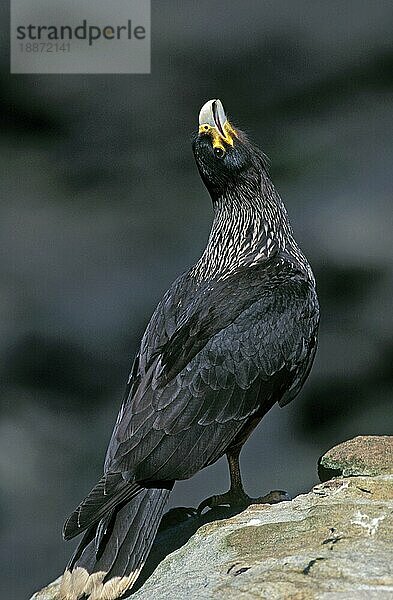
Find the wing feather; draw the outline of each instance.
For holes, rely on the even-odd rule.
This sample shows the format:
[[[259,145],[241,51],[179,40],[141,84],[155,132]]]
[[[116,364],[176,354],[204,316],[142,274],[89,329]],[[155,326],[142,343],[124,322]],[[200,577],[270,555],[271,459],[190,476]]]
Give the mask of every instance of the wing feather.
[[[249,418],[264,414],[277,400],[286,403],[299,391],[315,349],[315,336],[318,323],[318,307],[313,285],[289,263],[276,261],[267,267],[247,270],[229,281],[210,283],[208,289],[198,288],[182,277],[176,284],[171,297],[168,293],[154,315],[142,342],[138,370],[128,397],[123,404],[122,416],[115,429],[107,456],[106,469],[110,471],[132,471],[137,481],[185,479],[220,457],[235,439]],[[188,292],[191,301],[179,305],[179,300]]]

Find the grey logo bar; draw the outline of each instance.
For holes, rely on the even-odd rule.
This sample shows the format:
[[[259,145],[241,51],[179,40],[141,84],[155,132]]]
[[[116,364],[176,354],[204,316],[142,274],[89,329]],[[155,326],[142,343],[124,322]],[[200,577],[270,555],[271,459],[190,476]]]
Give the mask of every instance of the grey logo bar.
[[[93,0],[15,0],[11,0],[11,73],[150,73],[150,0]]]

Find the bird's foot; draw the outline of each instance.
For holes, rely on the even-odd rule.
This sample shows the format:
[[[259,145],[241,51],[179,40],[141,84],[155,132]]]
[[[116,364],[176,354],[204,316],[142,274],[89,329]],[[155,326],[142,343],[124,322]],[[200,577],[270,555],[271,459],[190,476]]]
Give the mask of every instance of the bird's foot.
[[[197,512],[200,516],[205,508],[209,508],[211,509],[222,506],[245,508],[253,504],[273,504],[291,500],[291,498],[287,492],[280,490],[271,491],[264,496],[255,498],[249,497],[243,490],[230,490],[223,494],[211,496],[205,499],[198,507]]]
[[[254,504],[274,504],[279,503],[285,501],[289,501],[293,498],[285,491],[281,490],[274,490],[263,496],[256,498],[249,498],[250,502],[249,505]]]
[[[161,530],[165,529],[171,526],[186,522],[197,514],[197,509],[190,507],[177,507],[169,510],[162,518],[160,526]]]

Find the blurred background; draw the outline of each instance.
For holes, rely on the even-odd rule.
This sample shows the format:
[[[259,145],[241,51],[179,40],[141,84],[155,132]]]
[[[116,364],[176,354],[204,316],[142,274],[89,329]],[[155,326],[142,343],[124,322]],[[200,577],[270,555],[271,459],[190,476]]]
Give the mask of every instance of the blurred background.
[[[200,108],[207,99],[219,97],[235,123],[243,127],[271,159],[271,175],[287,206],[298,239],[316,272],[322,311],[319,349],[312,373],[300,396],[288,408],[272,410],[251,438],[241,457],[247,492],[258,495],[278,487],[295,495],[316,483],[316,459],[331,446],[357,434],[392,434],[393,289],[392,250],[392,33],[393,5],[386,1],[339,0],[321,1],[169,1],[152,2],[152,75],[94,76],[42,76],[8,75],[8,17],[2,5],[1,139],[0,218],[1,243],[0,286],[1,417],[0,428],[0,598],[22,600],[62,572],[74,544],[62,542],[61,529],[64,519],[100,476],[106,446],[113,426],[133,354],[154,307],[173,279],[198,259],[208,235],[212,215],[209,197],[197,175],[190,144]],[[177,484],[170,505],[195,505],[207,495],[227,489],[228,477],[224,460],[189,481]]]

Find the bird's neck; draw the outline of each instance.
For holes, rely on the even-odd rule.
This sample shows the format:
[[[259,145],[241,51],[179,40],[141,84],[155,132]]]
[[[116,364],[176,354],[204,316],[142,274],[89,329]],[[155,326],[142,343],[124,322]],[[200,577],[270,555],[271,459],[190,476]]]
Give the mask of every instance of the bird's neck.
[[[217,279],[225,278],[243,266],[252,265],[266,260],[281,250],[292,256],[308,270],[308,263],[294,239],[286,210],[273,185],[266,174],[261,174],[253,181],[244,181],[240,184],[226,190],[224,194],[213,197],[214,215],[212,227],[206,247],[201,257],[191,271],[191,275],[200,280]]]

